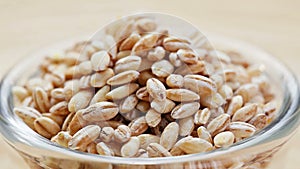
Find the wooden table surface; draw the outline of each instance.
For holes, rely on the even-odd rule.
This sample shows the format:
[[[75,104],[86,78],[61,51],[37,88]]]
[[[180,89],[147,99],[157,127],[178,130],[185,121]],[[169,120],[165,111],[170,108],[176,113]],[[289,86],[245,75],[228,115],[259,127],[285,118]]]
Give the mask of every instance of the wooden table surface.
[[[50,44],[77,36],[91,34],[106,23],[121,16],[138,12],[149,11],[162,12],[176,15],[182,17],[198,26],[200,30],[204,31],[214,32],[244,40],[257,45],[267,50],[279,58],[285,63],[299,76],[300,68],[300,40],[300,1],[296,0],[288,0],[284,1],[274,0],[260,1],[262,0],[242,1],[237,0],[215,1],[216,0],[209,1],[205,0],[201,1],[155,1],[122,1],[104,0],[76,1],[66,0],[62,1],[54,0],[50,1],[18,0],[0,0],[0,77],[2,77],[9,68],[25,56],[37,50]],[[275,158],[269,169],[300,169],[300,164],[299,158],[300,154],[300,131],[284,147]],[[14,150],[1,140],[0,143],[0,161],[1,169],[27,169],[26,165]]]

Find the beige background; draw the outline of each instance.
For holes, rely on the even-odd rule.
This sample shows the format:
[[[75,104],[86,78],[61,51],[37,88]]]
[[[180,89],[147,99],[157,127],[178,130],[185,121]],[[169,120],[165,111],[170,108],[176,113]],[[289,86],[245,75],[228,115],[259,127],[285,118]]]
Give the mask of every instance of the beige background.
[[[163,12],[177,15],[188,20],[198,26],[200,30],[214,32],[241,39],[256,44],[270,52],[283,61],[299,76],[300,69],[299,65],[300,61],[300,14],[299,10],[300,6],[300,1],[294,0],[283,1],[273,0],[263,1],[259,0],[245,1],[234,0],[218,1],[190,1],[186,0],[182,1],[118,1],[106,0],[98,1],[94,0],[86,1],[73,1],[69,0],[59,1],[40,1],[26,0],[28,1],[0,0],[0,76],[2,77],[11,66],[27,55],[34,51],[53,43],[77,36],[91,34],[105,23],[120,16],[145,11],[152,11]],[[295,136],[276,157],[270,169],[300,169],[300,163],[298,159],[300,155],[300,132]],[[1,140],[0,143],[0,169],[27,169],[25,164],[17,154]]]

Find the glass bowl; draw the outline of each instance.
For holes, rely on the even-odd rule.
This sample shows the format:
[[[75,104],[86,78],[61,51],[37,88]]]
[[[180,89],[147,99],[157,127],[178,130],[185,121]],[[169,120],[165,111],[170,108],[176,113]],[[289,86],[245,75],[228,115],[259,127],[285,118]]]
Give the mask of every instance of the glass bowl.
[[[207,37],[216,49],[222,49],[235,51],[249,58],[255,62],[264,64],[266,68],[266,72],[270,77],[280,105],[276,117],[272,123],[258,133],[251,137],[235,144],[227,148],[223,148],[205,153],[172,157],[156,158],[134,158],[112,157],[89,154],[68,149],[58,146],[34,132],[13,113],[13,100],[11,90],[14,85],[19,84],[35,73],[38,68],[38,63],[47,54],[64,49],[75,43],[79,39],[72,40],[48,47],[26,58],[10,70],[3,79],[1,83],[1,91],[0,131],[7,143],[13,147],[24,159],[32,169],[120,169],[187,169],[222,169],[229,168],[233,169],[244,168],[265,168],[269,163],[273,155],[288,141],[295,131],[300,121],[299,104],[300,104],[299,89],[299,85],[294,75],[281,63],[274,57],[262,50],[256,47],[240,41],[215,35],[208,34]]]

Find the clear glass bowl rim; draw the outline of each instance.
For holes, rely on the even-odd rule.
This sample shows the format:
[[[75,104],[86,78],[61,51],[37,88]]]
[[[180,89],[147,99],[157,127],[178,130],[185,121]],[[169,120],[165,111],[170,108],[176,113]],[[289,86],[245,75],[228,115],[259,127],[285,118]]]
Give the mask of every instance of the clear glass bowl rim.
[[[34,60],[34,57],[27,57],[22,61],[11,69],[2,79],[0,91],[1,101],[0,106],[1,110],[0,115],[0,131],[8,143],[17,149],[26,153],[27,147],[34,147],[54,157],[58,157],[68,159],[76,159],[86,161],[120,164],[141,165],[164,164],[189,161],[198,160],[205,160],[217,157],[237,151],[262,144],[284,136],[287,136],[294,132],[299,123],[300,116],[299,107],[300,103],[299,86],[298,81],[293,73],[288,68],[275,58],[263,50],[247,43],[234,39],[212,34],[207,36],[210,40],[220,42],[229,42],[231,43],[226,45],[232,45],[242,49],[246,49],[250,51],[254,51],[272,62],[276,68],[280,70],[286,79],[282,84],[285,90],[290,91],[285,93],[282,105],[279,111],[280,116],[275,119],[271,124],[262,131],[250,138],[244,140],[230,147],[218,149],[210,152],[204,153],[172,157],[154,158],[135,158],[113,157],[103,156],[79,152],[61,147],[54,144],[39,135],[33,131],[17,118],[13,114],[11,92],[11,88],[14,84],[15,79],[19,77],[21,72],[27,68],[25,66],[31,65]],[[73,44],[74,40],[69,41],[53,45],[56,46],[61,46],[67,44]],[[288,128],[286,126],[294,120],[293,125]]]

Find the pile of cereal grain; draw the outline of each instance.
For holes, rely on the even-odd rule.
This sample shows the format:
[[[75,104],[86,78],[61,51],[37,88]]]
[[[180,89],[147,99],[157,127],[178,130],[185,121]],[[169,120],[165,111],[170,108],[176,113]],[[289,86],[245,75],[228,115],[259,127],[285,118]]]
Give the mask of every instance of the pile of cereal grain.
[[[220,51],[204,47],[193,50],[191,41],[169,35],[167,30],[160,31],[153,20],[146,18],[140,18],[122,26],[101,40],[95,40],[79,43],[67,50],[61,55],[55,55],[46,57],[40,67],[40,72],[39,76],[29,79],[26,84],[14,87],[13,91],[16,107],[14,111],[27,125],[41,135],[62,146],[85,152],[110,156],[133,157],[164,157],[205,152],[222,147],[227,147],[243,139],[251,136],[264,127],[272,120],[275,110],[274,97],[270,90],[269,79],[264,73],[261,65],[252,64],[235,52],[229,51]]]

